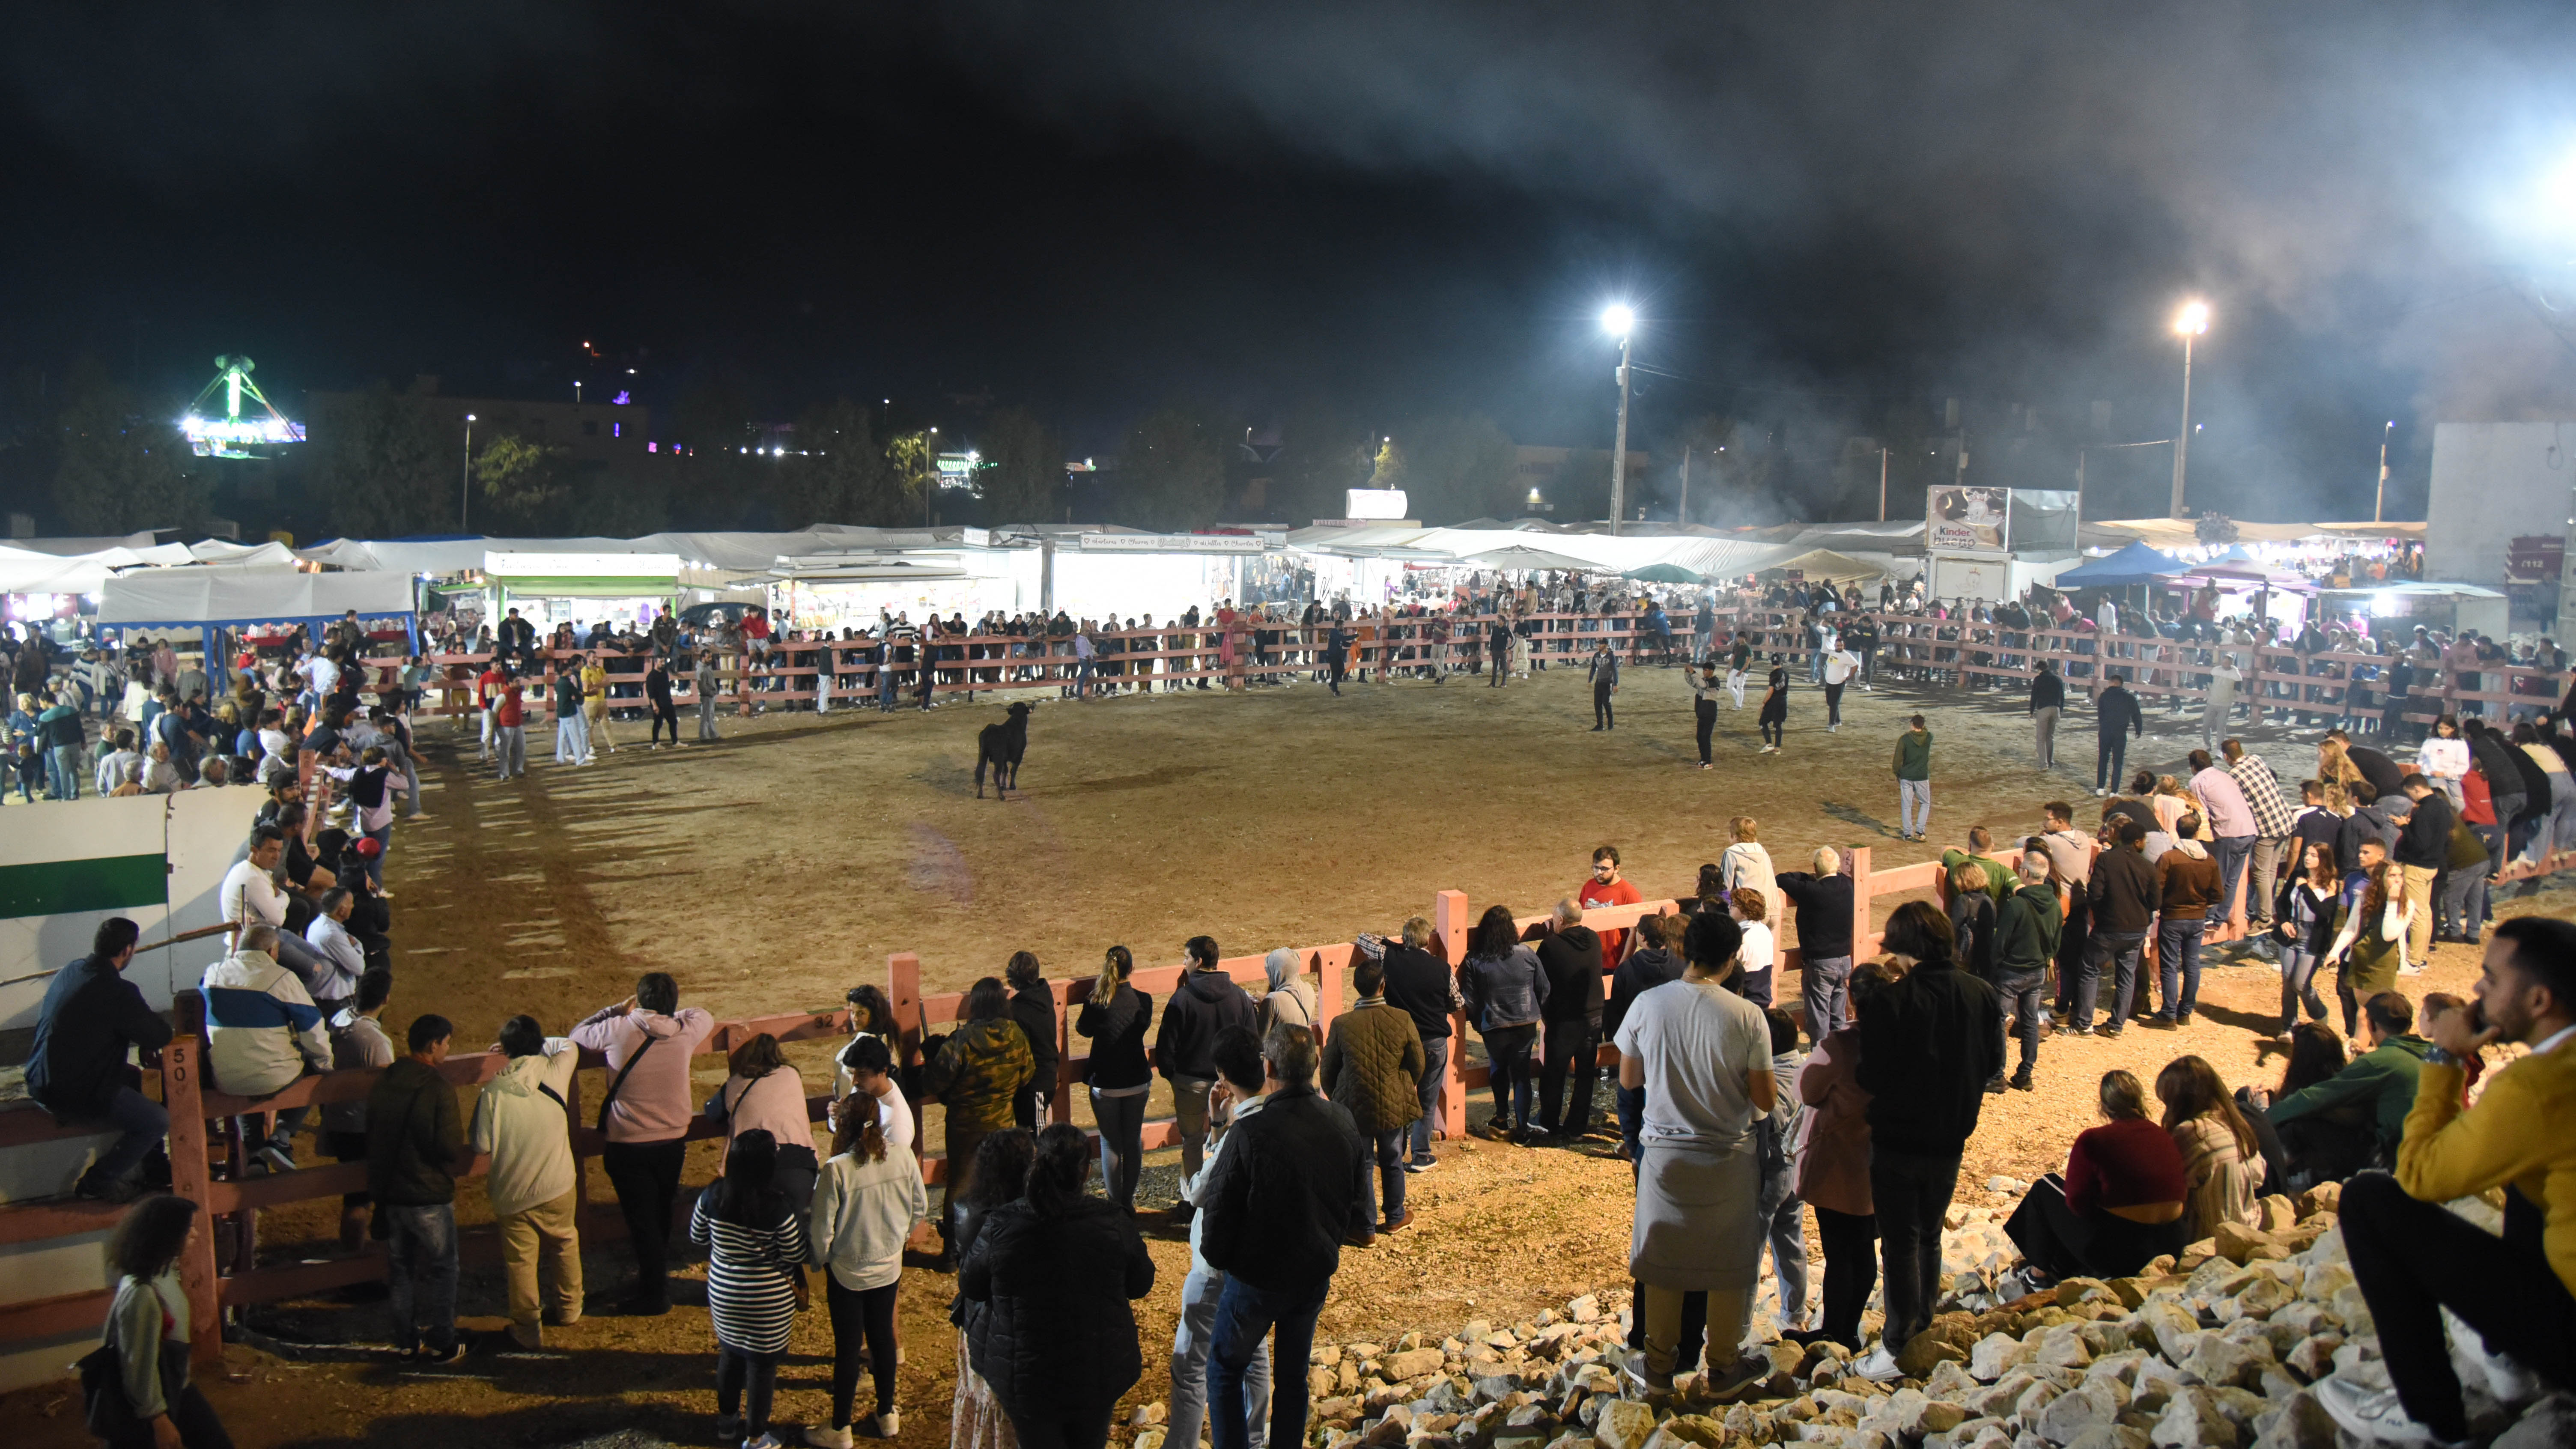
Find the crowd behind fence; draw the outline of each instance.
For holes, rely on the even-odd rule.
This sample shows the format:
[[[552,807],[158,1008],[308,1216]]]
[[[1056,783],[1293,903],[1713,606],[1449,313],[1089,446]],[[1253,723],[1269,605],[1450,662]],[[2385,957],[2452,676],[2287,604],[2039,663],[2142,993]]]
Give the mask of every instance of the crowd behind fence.
[[[2076,695],[2092,692],[2116,672],[2146,706],[2184,710],[2204,705],[2222,664],[2236,669],[2235,702],[2353,728],[2421,728],[2443,713],[2537,714],[2562,702],[2576,673],[2524,664],[2486,663],[2464,673],[2423,660],[2403,701],[2391,701],[2386,676],[2396,655],[2112,634],[2052,625],[2028,627],[1892,612],[1834,612],[1820,617],[1846,641],[1864,620],[1877,641],[1860,649],[1866,679],[1964,691],[2026,689],[2041,660],[2051,661]],[[894,639],[779,639],[763,654],[730,647],[720,657],[721,700],[741,710],[817,705],[855,707],[881,695],[885,671],[892,671],[898,698],[918,703],[925,668],[933,698],[1032,688],[1116,691],[1215,685],[1237,690],[1326,670],[1331,621],[1310,625],[1238,619],[1232,624],[1085,631],[1096,652],[1080,661],[1071,636],[973,633]],[[1514,641],[1509,663],[1518,670],[1581,669],[1604,642],[1625,664],[1686,663],[1702,648],[1724,655],[1739,632],[1748,636],[1757,677],[1777,658],[1799,680],[1812,675],[1820,649],[1798,610],[1747,607],[1719,610],[1712,634],[1696,635],[1686,614],[1652,630],[1638,614],[1369,615],[1348,622],[1347,672],[1364,677],[1412,677],[1493,667],[1492,627],[1502,623]],[[643,709],[647,656],[596,645],[588,649],[528,651],[513,663],[555,666],[592,655],[608,669],[611,709]],[[495,654],[432,655],[429,713],[471,713],[475,679]],[[689,674],[673,672],[674,702],[691,707],[698,700]],[[538,715],[551,707],[532,693],[526,705]]]

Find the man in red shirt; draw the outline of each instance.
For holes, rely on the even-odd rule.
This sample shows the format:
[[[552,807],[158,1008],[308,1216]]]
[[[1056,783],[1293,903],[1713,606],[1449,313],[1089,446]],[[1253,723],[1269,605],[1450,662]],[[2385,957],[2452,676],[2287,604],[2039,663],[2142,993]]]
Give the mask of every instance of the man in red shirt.
[[[524,687],[515,676],[505,673],[504,680],[494,697],[493,713],[497,739],[497,779],[505,781],[525,774],[524,703]]]
[[[497,652],[487,663],[486,668],[475,680],[475,703],[481,717],[481,735],[479,759],[487,761],[491,758],[495,739],[495,717],[496,693],[509,677]]]
[[[1640,903],[1643,897],[1637,888],[1620,874],[1620,853],[1614,845],[1603,844],[1592,855],[1593,875],[1578,887],[1577,900],[1586,909]],[[1625,929],[1600,929],[1604,971],[1612,970],[1620,959],[1628,933]]]

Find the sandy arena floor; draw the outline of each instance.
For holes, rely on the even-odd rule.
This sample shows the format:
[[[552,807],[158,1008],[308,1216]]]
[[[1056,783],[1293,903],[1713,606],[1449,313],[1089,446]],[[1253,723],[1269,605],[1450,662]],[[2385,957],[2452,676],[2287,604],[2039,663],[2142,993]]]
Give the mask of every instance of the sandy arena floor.
[[[1696,770],[1689,696],[1679,671],[1631,670],[1614,732],[1595,734],[1581,677],[1557,671],[1495,691],[1479,679],[1322,687],[1040,704],[1020,793],[1005,804],[973,797],[974,734],[999,708],[725,720],[721,745],[649,752],[632,744],[581,769],[556,769],[541,738],[531,779],[502,786],[475,765],[472,736],[428,728],[430,818],[402,825],[396,841],[398,1021],[435,1009],[477,1045],[520,1010],[559,1032],[660,968],[718,1017],[837,1005],[849,984],[882,980],[888,951],[918,951],[932,990],[959,989],[1030,948],[1056,977],[1089,972],[1112,941],[1166,964],[1190,934],[1211,933],[1230,955],[1393,928],[1447,887],[1533,913],[1582,880],[1591,847],[1611,840],[1649,897],[1687,890],[1737,814],[1752,814],[1784,868],[1820,844],[1870,844],[1884,866],[1938,853],[1894,840],[1890,753],[1905,714],[1923,708],[1936,735],[1934,842],[1954,842],[1980,822],[2004,835],[2035,828],[2047,799],[2089,800],[2090,721],[2066,732],[2060,754],[2087,771],[2038,772],[2018,702],[1852,691],[1841,733],[1826,733],[1821,692],[1800,686],[1783,755],[1759,756],[1752,711],[1721,711],[1714,770]],[[551,1445],[627,1427],[685,1442],[711,1441],[713,1352],[700,1295],[689,1284],[667,1319],[589,1318],[534,1355],[481,1350],[452,1370],[396,1373],[362,1348],[386,1334],[379,1303],[320,1300],[263,1310],[255,1322],[281,1339],[346,1346],[283,1358],[235,1347],[241,1380],[208,1389],[242,1445],[449,1445],[463,1432],[514,1445]],[[1442,1146],[1438,1170],[1410,1180],[1416,1225],[1346,1256],[1319,1333],[1334,1339],[1452,1331],[1471,1316],[1506,1324],[1595,1288],[1624,1294],[1630,1180],[1606,1148],[1531,1150],[1467,1141]],[[2207,1056],[2232,1084],[2277,1076],[2267,1041],[2278,977],[2255,967],[2211,971],[2190,1031],[2047,1044],[2037,1092],[1992,1098],[1962,1170],[1961,1203],[2003,1207],[1984,1182],[2052,1171],[2092,1111],[2092,1082],[2114,1064],[2146,1075],[2186,1050]],[[909,1272],[903,1296],[905,1444],[945,1443],[952,1370],[947,1277]],[[1149,1223],[1161,1279],[1139,1309],[1147,1365],[1131,1401],[1164,1400],[1163,1359],[1188,1251]],[[789,1426],[821,1418],[829,1376],[829,1327],[818,1310],[799,1323],[776,1413]],[[32,1447],[81,1443],[77,1397],[53,1388],[2,1400]],[[334,1215],[315,1205],[262,1218],[266,1260],[320,1256]],[[2405,989],[2466,991],[2477,953],[2449,945]],[[469,1327],[501,1327],[498,1271],[468,1269],[462,1308]],[[2131,768],[2174,770],[2190,747],[2179,719],[2131,749]],[[615,1242],[588,1253],[593,1301],[612,1304],[627,1281]],[[2285,731],[2263,731],[2265,754],[2294,781],[2312,756]],[[1141,1203],[1168,1203],[1177,1168],[1170,1151],[1149,1159]],[[2502,912],[2576,910],[2562,887],[2499,905]],[[458,1205],[468,1223],[489,1219],[472,1188]],[[712,1146],[700,1143],[689,1180],[712,1174]],[[819,1081],[821,1049],[790,1052]],[[594,1166],[592,1201],[612,1199]],[[702,1093],[722,1074],[704,1057]]]

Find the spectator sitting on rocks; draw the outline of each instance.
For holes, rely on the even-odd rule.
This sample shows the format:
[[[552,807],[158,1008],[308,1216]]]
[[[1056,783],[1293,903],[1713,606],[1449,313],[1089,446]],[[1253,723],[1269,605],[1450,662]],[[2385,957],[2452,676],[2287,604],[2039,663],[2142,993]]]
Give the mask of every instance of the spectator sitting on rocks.
[[[2416,1013],[2404,995],[2391,991],[2374,994],[2361,1013],[2369,1049],[2325,1078],[2274,1096],[2256,1087],[2239,1092],[2239,1099],[2264,1146],[2274,1190],[2299,1191],[2325,1181],[2342,1181],[2365,1166],[2391,1166],[2416,1096],[2420,1065],[2433,1047],[2412,1031]],[[2342,1058],[2341,1044],[2321,1022],[2310,1024],[2331,1045],[2336,1063]]]
[[[2116,1277],[2135,1273],[2157,1256],[2178,1252],[2184,1244],[2188,1186],[2181,1155],[2172,1137],[2147,1116],[2145,1089],[2133,1073],[2118,1068],[2102,1076],[2097,1097],[2106,1122],[2079,1134],[2070,1148],[2066,1169],[2033,1185],[2005,1227],[2032,1267],[2053,1278],[2080,1276]]]
[[[2555,1385],[2576,1383],[2576,1207],[2567,1186],[2576,1179],[2576,1135],[2566,1131],[2566,1115],[2576,1093],[2576,943],[2576,923],[2528,915],[2500,923],[2487,947],[2473,1007],[2432,1013],[2415,1107],[2407,1119],[2395,1176],[2362,1173],[2344,1187],[2340,1223],[2353,1273],[2378,1329],[2390,1389],[2383,1390],[2341,1371],[2316,1385],[2316,1398],[2338,1425],[2364,1442],[2466,1443],[2469,1431],[2452,1355],[2483,1371],[2491,1395],[2509,1405],[2538,1396],[2533,1373]],[[2476,1106],[2462,1108],[2462,1062],[2501,1041],[2521,1041],[2530,1052],[2491,1075]],[[2506,1198],[2501,1236],[2448,1212],[2446,1202],[2500,1188]],[[2455,1343],[2445,1351],[2444,1318],[2459,1324]]]

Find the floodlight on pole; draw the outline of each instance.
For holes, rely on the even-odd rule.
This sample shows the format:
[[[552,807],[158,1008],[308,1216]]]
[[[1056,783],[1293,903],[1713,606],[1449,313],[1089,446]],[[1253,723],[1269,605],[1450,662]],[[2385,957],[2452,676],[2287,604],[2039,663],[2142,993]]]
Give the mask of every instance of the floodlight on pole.
[[[2373,523],[2381,522],[2383,518],[2386,486],[2389,476],[2388,449],[2390,440],[2393,435],[2394,419],[2385,423],[2380,451],[2377,492],[2374,508]]]
[[[2196,338],[2207,333],[2210,321],[2210,309],[2204,301],[2195,300],[2185,303],[2176,317],[2174,329],[2184,342],[2184,360],[2181,426],[2176,436],[2174,468],[2171,488],[2170,517],[2186,518],[2185,491],[2188,446],[2191,432],[2189,411],[2193,345]]]
[[[1616,376],[1620,391],[1612,466],[1609,530],[1614,536],[1621,532],[1624,509],[1624,479],[1630,396],[1630,354],[1636,317],[1632,308],[1624,304],[1613,304],[1604,309],[1601,320],[1604,330],[1620,340],[1620,358]]]

